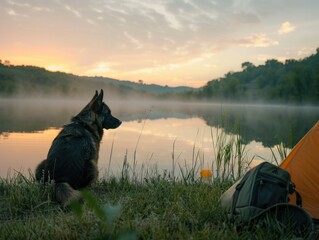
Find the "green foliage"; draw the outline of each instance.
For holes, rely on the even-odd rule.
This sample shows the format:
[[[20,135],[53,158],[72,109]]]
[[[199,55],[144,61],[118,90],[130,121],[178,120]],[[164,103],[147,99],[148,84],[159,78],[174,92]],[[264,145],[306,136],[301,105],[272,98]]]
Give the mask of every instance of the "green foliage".
[[[98,202],[97,198],[94,197],[92,193],[85,189],[81,191],[83,199],[87,205],[86,205],[89,209],[93,210],[94,215],[97,217],[99,226],[99,232],[100,238],[105,239],[121,239],[132,240],[137,239],[137,231],[130,231],[128,232],[122,231],[116,234],[114,225],[116,219],[120,216],[122,208],[120,205],[116,205],[104,204],[103,206]],[[85,206],[79,203],[74,203],[71,206],[72,211],[74,212],[80,221],[85,213]]]
[[[249,62],[242,63],[242,67],[243,71],[239,72],[229,72],[222,78],[213,80],[209,82],[197,92],[190,93],[187,95],[197,99],[204,99],[224,101],[261,101],[287,103],[315,103],[319,102],[319,53],[318,52],[302,60],[288,60],[283,64],[274,59],[268,60],[264,65],[256,66]]]

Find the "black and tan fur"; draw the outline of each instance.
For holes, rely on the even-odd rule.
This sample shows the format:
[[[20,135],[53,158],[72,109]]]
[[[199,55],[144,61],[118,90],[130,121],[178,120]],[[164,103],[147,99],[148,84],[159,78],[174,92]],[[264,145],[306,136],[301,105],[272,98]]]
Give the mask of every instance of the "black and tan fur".
[[[54,200],[58,202],[64,207],[81,198],[80,189],[85,187],[92,183],[98,176],[98,170],[97,165],[99,153],[99,149],[103,134],[103,129],[113,129],[120,126],[121,121],[111,115],[110,109],[103,101],[103,89],[99,95],[97,91],[91,101],[84,108],[80,113],[71,119],[71,123],[65,126],[60,132],[54,140],[48,153],[46,161],[45,159],[37,166],[35,175],[37,180],[47,182],[53,180],[54,184],[53,196]]]

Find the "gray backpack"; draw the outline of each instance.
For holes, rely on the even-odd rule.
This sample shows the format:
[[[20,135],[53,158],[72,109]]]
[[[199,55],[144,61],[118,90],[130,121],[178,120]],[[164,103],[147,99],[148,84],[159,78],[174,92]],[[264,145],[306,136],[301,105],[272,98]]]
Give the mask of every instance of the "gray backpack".
[[[285,170],[268,162],[264,162],[247,172],[237,186],[233,196],[231,210],[231,212],[236,221],[246,222],[268,208],[280,203],[288,203],[289,201],[288,194],[296,193],[294,185],[290,179],[290,174]],[[300,196],[297,192],[297,205],[301,206],[302,202]]]
[[[285,170],[268,162],[264,162],[248,171],[240,181],[235,184],[235,190],[233,190],[231,202],[230,201],[231,216],[235,223],[240,227],[246,224],[254,225],[258,221],[265,218],[267,216],[279,221],[283,225],[294,225],[294,234],[297,236],[307,236],[313,231],[313,223],[309,214],[301,207],[302,201],[300,194],[295,190],[295,186],[291,181],[290,174]],[[288,195],[294,193],[296,194],[296,205],[289,204],[289,199]]]

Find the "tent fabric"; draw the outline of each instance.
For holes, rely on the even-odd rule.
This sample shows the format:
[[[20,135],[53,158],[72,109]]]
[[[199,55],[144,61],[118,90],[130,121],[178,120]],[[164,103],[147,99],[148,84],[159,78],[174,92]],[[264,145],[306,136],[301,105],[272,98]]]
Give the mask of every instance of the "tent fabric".
[[[319,120],[313,127],[299,142],[292,150],[287,157],[281,164],[280,167],[287,170],[291,176],[291,181],[296,185],[296,189],[300,194],[302,198],[302,205],[305,210],[309,213],[311,217],[315,219],[319,219]],[[296,204],[295,195],[291,195],[290,198],[290,204]]]

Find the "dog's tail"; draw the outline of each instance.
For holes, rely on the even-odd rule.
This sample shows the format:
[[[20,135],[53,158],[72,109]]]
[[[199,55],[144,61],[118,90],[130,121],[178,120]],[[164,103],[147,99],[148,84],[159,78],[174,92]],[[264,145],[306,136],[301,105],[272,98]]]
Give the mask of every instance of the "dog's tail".
[[[55,183],[54,189],[53,192],[53,196],[55,200],[56,201],[60,203],[63,208],[67,207],[68,206],[73,202],[79,201],[82,197],[81,196],[81,192],[72,188],[68,183],[64,182],[62,183]]]
[[[61,183],[54,183],[53,192],[53,199],[59,203],[60,203],[63,208],[67,207],[69,205],[73,202],[77,201],[81,199],[81,192],[72,188],[67,182],[63,182]],[[48,182],[50,177],[48,176],[48,172],[46,172],[46,167],[47,161],[43,160],[37,167],[35,171],[35,177],[38,182]]]

